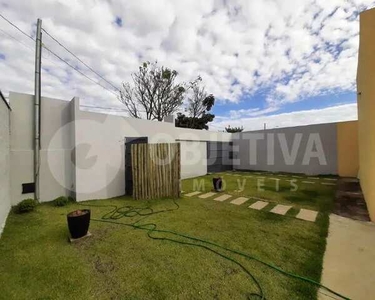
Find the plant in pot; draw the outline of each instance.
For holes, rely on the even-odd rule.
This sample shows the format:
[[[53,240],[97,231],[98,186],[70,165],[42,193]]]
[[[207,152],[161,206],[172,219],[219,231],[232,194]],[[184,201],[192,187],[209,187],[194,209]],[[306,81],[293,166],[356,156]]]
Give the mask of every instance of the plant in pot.
[[[77,239],[87,235],[90,223],[91,210],[87,209],[82,209],[84,210],[78,210],[71,212],[67,215],[67,219],[69,231],[72,239]]]
[[[213,178],[213,182],[214,190],[217,192],[221,192],[222,190],[222,178],[220,177],[215,177]]]

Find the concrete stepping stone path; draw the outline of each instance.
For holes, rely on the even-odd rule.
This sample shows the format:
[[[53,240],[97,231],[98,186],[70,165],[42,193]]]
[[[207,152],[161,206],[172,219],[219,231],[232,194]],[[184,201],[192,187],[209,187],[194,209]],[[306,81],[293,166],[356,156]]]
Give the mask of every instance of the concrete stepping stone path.
[[[311,210],[305,209],[301,209],[299,213],[297,214],[296,218],[307,221],[314,222],[315,222],[316,218],[317,218],[318,212]]]
[[[214,200],[218,201],[222,201],[221,202],[226,200],[232,197],[232,195],[224,194],[220,196],[214,199]]]
[[[249,208],[256,209],[256,210],[260,210],[267,206],[270,203],[268,202],[262,201],[258,201],[249,206]]]
[[[270,212],[281,215],[285,215],[286,214],[288,210],[292,208],[292,206],[283,205],[279,204],[280,205],[276,205]]]
[[[240,205],[249,200],[249,198],[243,197],[239,197],[231,201],[231,203],[236,205]]]
[[[217,194],[213,192],[208,192],[210,193],[203,194],[197,197],[204,199],[211,197]]]
[[[190,197],[195,196],[199,194],[201,194],[201,192],[197,191],[196,192],[192,192],[185,195],[185,196]]]

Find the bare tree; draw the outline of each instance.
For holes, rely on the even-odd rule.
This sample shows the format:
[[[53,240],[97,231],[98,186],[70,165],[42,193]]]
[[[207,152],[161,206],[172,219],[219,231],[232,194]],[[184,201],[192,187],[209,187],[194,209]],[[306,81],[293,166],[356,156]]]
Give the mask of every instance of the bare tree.
[[[142,118],[144,115],[146,119],[162,121],[167,116],[176,112],[182,104],[186,92],[195,82],[195,81],[188,84],[184,83],[174,83],[178,74],[177,71],[164,67],[159,68],[156,61],[155,63],[145,62],[139,68],[138,72],[132,74],[132,84],[128,83],[123,83],[120,93],[120,100],[126,107],[131,116],[137,118]]]

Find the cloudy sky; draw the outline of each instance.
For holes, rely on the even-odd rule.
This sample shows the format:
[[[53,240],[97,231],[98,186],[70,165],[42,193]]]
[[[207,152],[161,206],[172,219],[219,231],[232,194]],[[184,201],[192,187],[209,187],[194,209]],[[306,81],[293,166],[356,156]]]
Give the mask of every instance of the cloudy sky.
[[[178,80],[189,81],[201,75],[208,92],[214,94],[217,100],[214,110],[216,118],[210,130],[218,130],[228,125],[243,126],[248,130],[262,128],[265,122],[269,128],[274,127],[357,119],[355,85],[357,62],[359,23],[359,12],[375,6],[375,0],[177,0],[133,0],[121,1],[113,0],[81,1],[65,0],[56,1],[42,0],[0,0],[0,13],[30,35],[35,37],[35,24],[38,17],[43,20],[43,28],[55,37],[88,64],[116,86],[130,80],[130,74],[136,71],[141,62],[158,60],[159,64],[173,68],[179,72]],[[113,107],[112,112],[120,112],[124,108],[113,93],[98,86],[47,52],[43,50],[42,95],[69,100],[78,95],[85,106]],[[0,87],[4,94],[12,91],[32,93],[34,73],[34,45],[32,40],[26,37],[0,17]],[[44,33],[42,43],[95,81],[112,90],[111,86],[89,71]]]

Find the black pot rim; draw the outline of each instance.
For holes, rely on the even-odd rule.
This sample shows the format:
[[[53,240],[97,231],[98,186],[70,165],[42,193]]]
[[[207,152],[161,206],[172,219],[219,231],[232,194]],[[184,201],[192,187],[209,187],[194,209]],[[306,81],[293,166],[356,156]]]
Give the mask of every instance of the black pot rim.
[[[78,209],[78,210],[73,211],[67,214],[67,217],[72,218],[77,217],[81,217],[90,213],[91,212],[90,209],[81,209],[83,210]],[[78,211],[84,212],[82,214],[78,215],[72,215]]]

